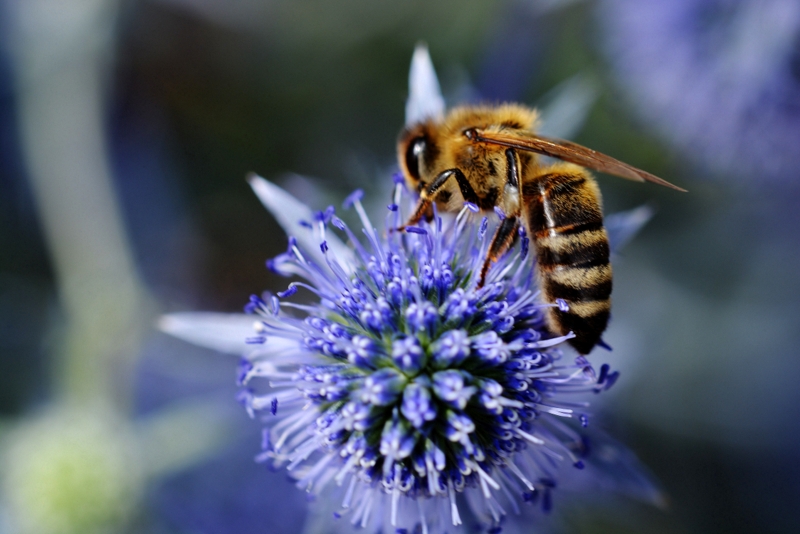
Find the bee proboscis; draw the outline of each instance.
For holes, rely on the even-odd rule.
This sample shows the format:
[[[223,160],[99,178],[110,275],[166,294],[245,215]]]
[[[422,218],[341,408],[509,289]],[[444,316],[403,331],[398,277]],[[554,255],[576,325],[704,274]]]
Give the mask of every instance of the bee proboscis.
[[[561,299],[568,305],[546,307],[546,319],[551,332],[560,335],[575,333],[570,342],[580,354],[587,354],[600,342],[609,318],[612,281],[608,239],[603,220],[599,187],[586,168],[637,181],[648,181],[678,190],[684,190],[651,174],[593,150],[568,141],[544,137],[535,133],[537,114],[534,109],[514,104],[495,106],[465,106],[454,108],[441,119],[430,119],[408,126],[401,132],[398,144],[399,162],[407,184],[421,195],[406,227],[432,216],[432,204],[445,211],[459,211],[465,202],[472,202],[484,211],[501,210],[504,215],[496,230],[479,276],[478,285],[484,285],[491,264],[514,245],[521,225],[535,246],[538,277],[544,301],[553,304]],[[564,163],[546,164],[539,160],[539,154],[559,159]]]

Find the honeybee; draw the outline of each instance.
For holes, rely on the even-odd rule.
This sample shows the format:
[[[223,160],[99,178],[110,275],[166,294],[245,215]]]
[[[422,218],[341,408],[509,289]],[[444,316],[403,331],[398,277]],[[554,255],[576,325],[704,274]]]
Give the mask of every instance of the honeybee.
[[[568,305],[547,307],[545,315],[549,329],[556,335],[576,334],[569,342],[580,354],[587,354],[600,342],[609,318],[612,281],[608,238],[603,222],[600,188],[585,167],[636,181],[648,181],[681,191],[686,191],[644,171],[577,144],[536,134],[537,112],[525,106],[507,104],[496,106],[466,106],[454,108],[442,119],[431,119],[405,127],[397,140],[399,164],[408,186],[419,192],[419,200],[406,226],[414,225],[424,218],[431,218],[433,202],[440,210],[459,211],[465,202],[475,203],[482,211],[501,210],[505,217],[498,225],[479,276],[478,287],[484,285],[490,266],[514,244],[522,224],[536,249],[538,280],[544,300],[552,305],[561,299]],[[550,156],[564,161],[553,164],[544,164],[538,155]]]

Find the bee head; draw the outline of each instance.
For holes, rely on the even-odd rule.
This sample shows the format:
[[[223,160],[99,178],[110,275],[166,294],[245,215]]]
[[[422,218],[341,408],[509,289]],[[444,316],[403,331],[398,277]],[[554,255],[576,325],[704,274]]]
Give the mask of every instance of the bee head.
[[[398,141],[398,162],[407,184],[412,190],[418,190],[424,185],[427,168],[434,155],[429,125],[424,123],[410,126],[401,131]]]

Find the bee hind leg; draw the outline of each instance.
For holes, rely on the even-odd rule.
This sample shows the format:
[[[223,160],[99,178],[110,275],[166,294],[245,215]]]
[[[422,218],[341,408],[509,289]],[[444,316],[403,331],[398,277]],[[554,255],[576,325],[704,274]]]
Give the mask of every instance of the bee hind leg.
[[[427,220],[432,219],[432,205],[439,193],[443,191],[444,185],[451,179],[455,178],[458,184],[465,201],[477,204],[479,200],[477,195],[461,170],[457,168],[453,168],[442,172],[436,177],[428,188],[422,190],[419,200],[412,214],[404,225],[396,229],[396,231],[404,231],[407,227],[416,225],[423,217]]]

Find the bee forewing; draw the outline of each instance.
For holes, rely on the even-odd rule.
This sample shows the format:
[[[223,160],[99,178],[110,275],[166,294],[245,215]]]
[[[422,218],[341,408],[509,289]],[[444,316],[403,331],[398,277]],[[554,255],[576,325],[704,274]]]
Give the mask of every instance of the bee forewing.
[[[633,167],[607,155],[566,140],[543,137],[532,133],[523,133],[487,132],[478,130],[473,140],[534,152],[556,158],[604,173],[640,182],[647,181],[684,192],[685,190],[643,170]]]

